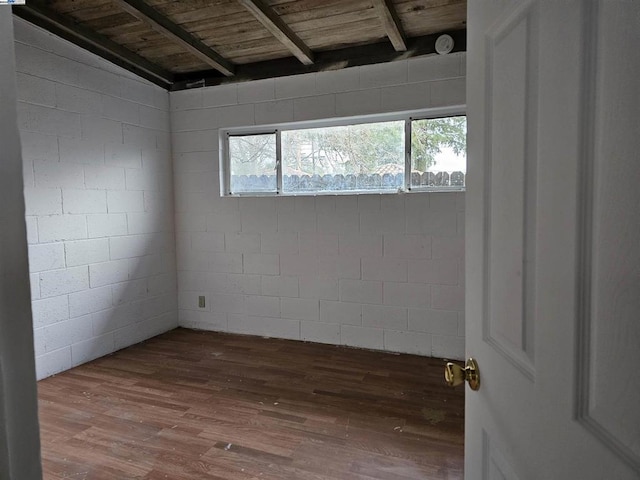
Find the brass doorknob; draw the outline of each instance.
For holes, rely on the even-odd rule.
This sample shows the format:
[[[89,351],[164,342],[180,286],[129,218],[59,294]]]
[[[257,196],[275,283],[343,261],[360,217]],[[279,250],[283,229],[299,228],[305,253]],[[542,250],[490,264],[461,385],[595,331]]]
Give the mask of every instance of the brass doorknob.
[[[466,380],[469,384],[470,388],[475,391],[479,389],[480,385],[480,377],[477,363],[473,358],[469,358],[466,362],[465,368],[457,364],[450,362],[447,363],[445,367],[445,380],[448,385],[452,387],[455,387],[461,384]]]

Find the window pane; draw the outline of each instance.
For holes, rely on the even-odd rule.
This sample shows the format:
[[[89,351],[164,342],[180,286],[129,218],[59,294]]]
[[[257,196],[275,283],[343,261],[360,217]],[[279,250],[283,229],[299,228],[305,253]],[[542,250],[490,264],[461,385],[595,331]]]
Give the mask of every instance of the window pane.
[[[306,192],[365,190],[396,190],[402,186],[404,175],[404,121],[389,122],[283,131],[281,135],[283,167],[283,191],[291,193]]]
[[[412,169],[411,174],[411,186],[452,187],[464,187],[466,170],[466,116],[416,120],[412,121],[411,158]]]
[[[230,166],[230,187],[231,193],[255,192],[275,192],[277,188],[276,165],[276,133],[264,134],[237,136],[232,136],[228,138]]]

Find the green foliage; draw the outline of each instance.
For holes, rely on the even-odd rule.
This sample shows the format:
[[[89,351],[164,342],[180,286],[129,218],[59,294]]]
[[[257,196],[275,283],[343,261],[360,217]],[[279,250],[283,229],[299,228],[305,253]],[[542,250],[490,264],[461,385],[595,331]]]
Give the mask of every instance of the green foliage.
[[[462,116],[431,119],[416,120],[412,122],[412,135],[411,144],[413,169],[422,172],[426,171],[434,162],[437,154],[442,152],[442,148],[449,148],[457,155],[466,152],[466,117]]]
[[[289,131],[282,133],[284,170],[296,174],[346,174],[371,173],[376,167],[388,163],[403,164],[403,145],[404,129],[403,122],[392,122]]]

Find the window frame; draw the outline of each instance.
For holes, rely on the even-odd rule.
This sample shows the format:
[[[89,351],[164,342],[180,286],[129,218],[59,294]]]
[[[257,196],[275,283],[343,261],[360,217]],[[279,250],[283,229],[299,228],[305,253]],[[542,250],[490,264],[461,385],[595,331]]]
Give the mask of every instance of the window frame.
[[[450,106],[391,113],[343,117],[305,121],[223,128],[219,129],[219,142],[220,196],[227,197],[266,197],[289,196],[306,196],[384,194],[394,194],[428,192],[465,192],[466,186],[411,186],[411,145],[412,121],[419,120],[443,118],[457,116],[467,116],[465,105]],[[364,190],[300,192],[282,192],[282,154],[281,133],[284,131],[339,126],[358,125],[401,120],[405,122],[404,155],[404,181],[401,188],[391,189],[370,189]],[[230,192],[231,178],[229,138],[235,136],[267,135],[276,134],[276,191],[268,192]]]

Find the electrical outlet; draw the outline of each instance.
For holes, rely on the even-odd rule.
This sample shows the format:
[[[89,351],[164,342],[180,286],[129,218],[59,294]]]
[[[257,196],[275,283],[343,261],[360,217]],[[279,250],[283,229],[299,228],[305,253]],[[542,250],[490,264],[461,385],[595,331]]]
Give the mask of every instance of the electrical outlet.
[[[206,305],[205,296],[199,296],[198,299],[198,307],[201,308],[205,308]]]

